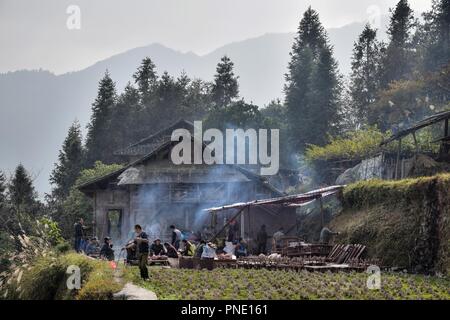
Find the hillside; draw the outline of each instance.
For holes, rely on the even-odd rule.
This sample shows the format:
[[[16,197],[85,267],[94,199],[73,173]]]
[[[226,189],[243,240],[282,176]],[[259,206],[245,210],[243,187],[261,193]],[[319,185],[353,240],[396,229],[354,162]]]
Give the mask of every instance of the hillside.
[[[432,272],[450,273],[450,263],[448,254],[450,235],[450,210],[450,195],[448,191],[450,187],[450,174],[443,174],[438,176],[394,181],[376,181],[360,182],[347,187],[344,192],[344,211],[331,221],[331,229],[340,232],[337,241],[344,243],[359,243],[368,246],[368,257],[379,259],[383,266],[393,266],[423,273]]]

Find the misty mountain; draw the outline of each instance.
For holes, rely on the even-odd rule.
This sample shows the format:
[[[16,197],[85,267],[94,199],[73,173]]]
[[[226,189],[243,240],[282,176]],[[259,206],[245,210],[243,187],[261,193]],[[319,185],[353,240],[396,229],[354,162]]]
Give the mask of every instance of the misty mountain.
[[[212,80],[217,63],[223,55],[228,54],[235,64],[235,72],[240,78],[240,96],[258,105],[263,106],[276,98],[283,99],[284,76],[289,59],[289,54],[295,33],[282,34],[268,34],[255,38],[228,44],[204,56],[200,56],[193,53],[182,53],[158,44],[133,49],[98,62],[85,69],[60,75],[55,75],[47,71],[20,71],[0,74],[0,146],[1,153],[0,168],[9,175],[20,161],[33,173],[38,191],[42,193],[50,190],[48,178],[68,128],[74,120],[78,119],[84,128],[90,118],[91,104],[96,96],[97,84],[107,68],[117,85],[117,90],[121,92],[144,57],[149,55],[155,63],[159,74],[167,70],[171,75],[178,76],[183,69],[192,78],[201,78],[205,80]],[[328,30],[330,39],[335,49],[335,54],[343,74],[348,74],[350,67],[350,60],[353,43],[363,28],[363,23],[355,23],[343,27]]]

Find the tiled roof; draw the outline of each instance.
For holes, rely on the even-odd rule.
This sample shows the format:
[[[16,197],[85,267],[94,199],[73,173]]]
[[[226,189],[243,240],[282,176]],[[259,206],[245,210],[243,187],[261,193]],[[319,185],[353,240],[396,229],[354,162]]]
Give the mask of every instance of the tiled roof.
[[[153,152],[155,150],[162,144],[170,140],[173,130],[182,128],[187,129],[192,132],[194,127],[192,123],[186,120],[179,120],[173,124],[168,127],[161,130],[156,133],[133,144],[123,149],[118,150],[114,152],[115,155],[124,156],[143,156]]]

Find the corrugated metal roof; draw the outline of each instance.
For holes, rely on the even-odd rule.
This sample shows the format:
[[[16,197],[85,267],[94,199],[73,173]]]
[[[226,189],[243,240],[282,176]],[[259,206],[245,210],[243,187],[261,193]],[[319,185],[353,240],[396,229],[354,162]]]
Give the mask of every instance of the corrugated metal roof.
[[[237,203],[223,206],[204,209],[204,211],[215,212],[232,209],[240,209],[244,207],[270,205],[296,206],[308,203],[312,201],[317,199],[326,197],[337,193],[341,191],[344,187],[343,185],[338,185],[315,190],[306,193],[274,198],[257,200],[252,201],[243,203]]]

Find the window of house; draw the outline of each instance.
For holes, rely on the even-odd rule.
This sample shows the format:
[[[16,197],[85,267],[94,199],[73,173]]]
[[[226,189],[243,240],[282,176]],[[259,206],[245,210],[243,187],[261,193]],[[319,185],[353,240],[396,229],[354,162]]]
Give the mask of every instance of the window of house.
[[[112,238],[113,239],[120,239],[121,237],[122,214],[122,209],[111,209],[107,211],[108,225],[108,236]]]

